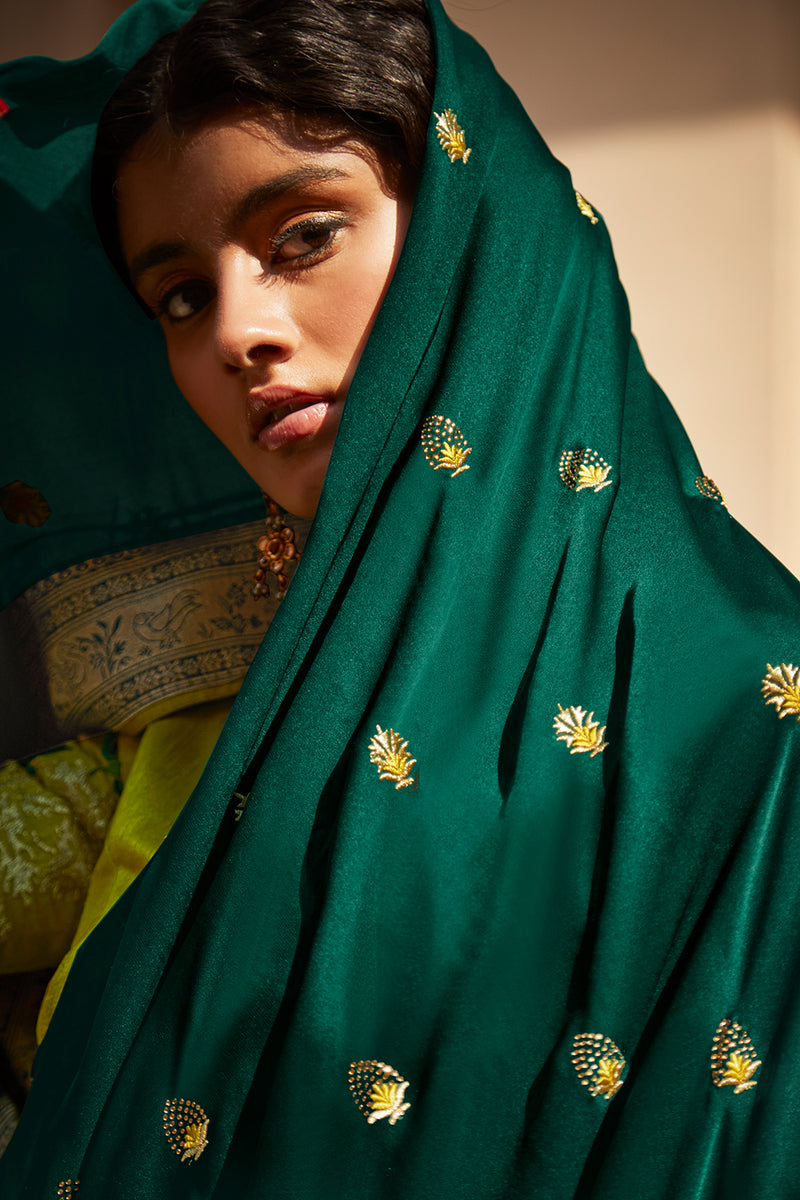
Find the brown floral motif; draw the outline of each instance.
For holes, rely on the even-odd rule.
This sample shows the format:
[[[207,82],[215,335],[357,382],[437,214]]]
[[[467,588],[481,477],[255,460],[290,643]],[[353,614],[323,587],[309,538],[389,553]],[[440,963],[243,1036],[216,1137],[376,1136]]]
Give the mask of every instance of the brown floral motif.
[[[251,594],[253,550],[264,523],[254,523],[85,561],[36,583],[4,611],[6,636],[18,637],[26,658],[31,660],[31,687],[48,700],[37,703],[31,744],[53,744],[99,728],[119,727],[140,720],[142,712],[173,697],[196,695],[200,690],[220,695],[233,692],[252,661],[275,609],[275,599],[257,602]],[[297,528],[297,541],[302,548],[305,523]]]
[[[34,528],[40,528],[51,515],[50,505],[39,490],[18,479],[0,488],[0,509],[8,521],[15,524],[25,524]]]

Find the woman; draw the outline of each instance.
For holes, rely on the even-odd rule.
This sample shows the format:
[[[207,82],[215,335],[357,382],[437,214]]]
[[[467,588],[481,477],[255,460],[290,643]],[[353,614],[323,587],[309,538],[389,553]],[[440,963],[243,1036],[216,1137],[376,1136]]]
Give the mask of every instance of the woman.
[[[190,401],[263,486],[310,514],[326,474],[304,560],[241,691],[204,777],[161,850],[80,951],[44,1044],[23,1125],[0,1169],[9,1195],[92,1195],[424,1197],[771,1197],[791,1194],[798,1165],[794,1121],[798,1037],[795,889],[798,672],[792,664],[798,585],[732,521],[637,352],[603,223],[548,152],[481,51],[429,3],[437,75],[425,149],[401,255],[410,188],[393,181],[379,143],[275,103],[231,110],[229,93],[196,120],[139,133],[114,161],[117,226],[100,217],[105,243],[164,327],[172,369]],[[348,4],[334,5],[349,29],[386,10],[372,2],[357,20]],[[262,19],[244,7],[250,38]],[[366,286],[350,291],[349,261]],[[208,30],[227,29],[211,5]]]

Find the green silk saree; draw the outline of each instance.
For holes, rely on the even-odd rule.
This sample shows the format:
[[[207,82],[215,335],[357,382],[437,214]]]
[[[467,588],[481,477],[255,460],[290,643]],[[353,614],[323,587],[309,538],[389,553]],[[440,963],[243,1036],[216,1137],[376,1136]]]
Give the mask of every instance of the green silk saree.
[[[733,520],[637,350],[604,221],[574,188],[482,51],[431,2],[438,80],[423,175],[401,260],[359,366],[302,563],[248,675],[203,778],[160,851],[79,952],[36,1064],[34,1088],[19,1131],[0,1165],[4,1198],[186,1198],[552,1200],[764,1200],[795,1195],[800,1164],[797,866],[800,849],[798,583]],[[105,53],[124,44],[119,24]]]

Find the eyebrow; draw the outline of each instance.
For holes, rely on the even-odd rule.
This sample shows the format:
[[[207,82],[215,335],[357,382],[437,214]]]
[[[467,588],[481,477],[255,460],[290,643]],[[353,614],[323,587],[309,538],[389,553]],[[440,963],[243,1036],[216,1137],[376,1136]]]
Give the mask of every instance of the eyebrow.
[[[275,178],[268,183],[255,187],[237,202],[228,221],[229,228],[234,229],[244,223],[256,213],[263,209],[288,192],[310,184],[349,178],[346,172],[337,168],[308,165]],[[131,280],[135,283],[147,271],[154,267],[181,257],[186,254],[189,248],[186,242],[171,241],[153,244],[134,256],[129,267]]]

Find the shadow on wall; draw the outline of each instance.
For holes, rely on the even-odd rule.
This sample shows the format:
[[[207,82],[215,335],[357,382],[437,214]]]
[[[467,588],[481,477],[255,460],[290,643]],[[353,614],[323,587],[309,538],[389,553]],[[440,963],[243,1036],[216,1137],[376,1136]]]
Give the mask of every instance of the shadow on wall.
[[[800,41],[800,4],[795,0],[675,0],[668,4],[650,4],[635,0],[584,0],[565,5],[562,0],[444,0],[449,15],[490,51],[498,68],[511,83],[545,136],[642,120],[678,118],[774,104],[800,107],[800,73],[796,54]]]
[[[800,44],[800,4],[795,0],[675,0],[668,4],[651,4],[636,0],[508,0],[444,0],[451,17],[484,44],[546,135],[634,121],[707,114],[724,109],[780,104],[800,108],[800,72],[797,65],[797,48]],[[26,0],[26,4],[0,4],[0,58],[5,60],[32,53],[67,59],[87,53],[127,5],[126,0]]]

